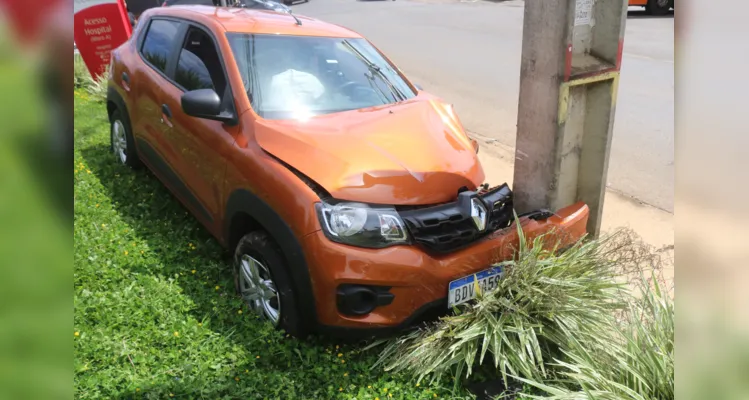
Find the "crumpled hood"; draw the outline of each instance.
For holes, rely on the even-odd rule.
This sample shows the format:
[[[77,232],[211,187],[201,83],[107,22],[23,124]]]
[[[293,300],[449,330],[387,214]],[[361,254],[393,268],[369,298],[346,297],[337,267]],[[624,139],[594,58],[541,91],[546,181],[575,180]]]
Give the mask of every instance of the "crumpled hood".
[[[420,97],[401,104],[370,108],[318,116],[305,120],[261,120],[256,123],[255,135],[259,145],[266,151],[300,171],[326,189],[334,198],[377,204],[406,205],[427,205],[454,200],[460,188],[464,186],[473,189],[483,182],[484,173],[473,147],[450,107],[436,100]]]

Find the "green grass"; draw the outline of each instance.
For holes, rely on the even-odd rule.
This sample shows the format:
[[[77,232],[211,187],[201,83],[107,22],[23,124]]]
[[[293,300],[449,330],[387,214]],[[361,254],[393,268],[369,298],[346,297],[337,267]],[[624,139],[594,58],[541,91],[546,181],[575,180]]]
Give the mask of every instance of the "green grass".
[[[109,130],[104,105],[80,89],[75,95],[74,264],[74,385],[76,398],[160,398],[335,399],[427,399],[464,397],[465,391],[449,392],[450,380],[418,385],[406,375],[389,373],[371,368],[378,354],[365,352],[358,347],[317,338],[301,341],[287,337],[249,314],[233,291],[231,271],[226,253],[150,173],[118,165],[109,151]]]

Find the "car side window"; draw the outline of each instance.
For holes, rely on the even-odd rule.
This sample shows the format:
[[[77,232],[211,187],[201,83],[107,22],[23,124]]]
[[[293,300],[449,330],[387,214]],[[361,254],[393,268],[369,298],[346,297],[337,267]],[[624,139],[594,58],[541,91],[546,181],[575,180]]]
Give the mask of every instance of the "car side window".
[[[211,37],[203,30],[195,27],[191,27],[188,32],[182,50],[181,48],[178,64],[176,70],[175,81],[187,91],[202,89],[213,89],[219,96],[223,96],[226,88],[227,82],[217,50]]]
[[[179,30],[179,23],[171,20],[154,19],[150,23],[141,48],[141,53],[147,62],[163,73],[166,73],[166,68],[172,46]]]

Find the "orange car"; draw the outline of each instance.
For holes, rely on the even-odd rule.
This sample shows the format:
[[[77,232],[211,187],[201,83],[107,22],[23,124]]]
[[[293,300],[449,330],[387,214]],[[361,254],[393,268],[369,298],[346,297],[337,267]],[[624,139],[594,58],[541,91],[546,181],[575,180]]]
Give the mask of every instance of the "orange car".
[[[674,0],[628,0],[628,6],[641,6],[645,7],[647,12],[653,15],[664,15],[668,13],[670,9],[674,8]]]
[[[493,289],[501,275],[501,267],[489,267],[510,257],[517,238],[513,220],[512,192],[506,184],[490,188],[482,184],[485,176],[476,154],[478,147],[469,139],[450,105],[414,86],[376,47],[353,31],[310,18],[266,11],[191,6],[150,9],[144,13],[131,39],[112,53],[107,106],[111,127],[112,150],[119,162],[135,168],[144,163],[219,241],[234,252],[237,289],[249,306],[278,326],[297,336],[312,332],[376,333],[401,329],[435,312],[441,313],[474,297],[475,278],[480,288]],[[558,227],[567,244],[583,236],[588,216],[588,207],[580,202],[553,213],[541,211],[520,218],[523,229],[531,237]]]

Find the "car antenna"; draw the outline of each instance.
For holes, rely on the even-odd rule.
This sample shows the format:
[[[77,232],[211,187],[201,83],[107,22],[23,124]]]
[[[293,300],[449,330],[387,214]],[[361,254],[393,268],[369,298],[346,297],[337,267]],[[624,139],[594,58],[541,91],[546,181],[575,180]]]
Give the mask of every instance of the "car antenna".
[[[292,13],[289,14],[295,19],[296,23],[296,25],[301,26],[302,24],[301,20],[296,16]]]

